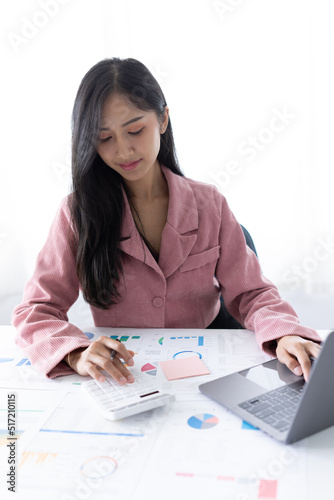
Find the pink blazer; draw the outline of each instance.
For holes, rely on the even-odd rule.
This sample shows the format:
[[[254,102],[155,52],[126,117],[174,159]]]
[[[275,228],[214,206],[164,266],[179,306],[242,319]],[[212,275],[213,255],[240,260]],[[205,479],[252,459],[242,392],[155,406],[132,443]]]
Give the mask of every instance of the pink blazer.
[[[119,248],[129,256],[124,265],[124,278],[120,285],[121,300],[106,311],[91,307],[95,326],[146,328],[206,328],[217,315],[220,307],[220,292],[228,310],[246,328],[254,331],[259,345],[267,352],[275,355],[275,349],[270,345],[272,341],[282,336],[292,334],[319,341],[321,340],[315,330],[301,326],[292,307],[281,299],[275,286],[262,275],[259,263],[255,255],[246,245],[242,229],[230,210],[224,197],[215,187],[173,174],[169,169],[161,166],[169,187],[169,203],[167,221],[162,234],[159,262],[157,263],[143,242],[136,228],[125,193],[125,213],[121,231],[122,241]],[[67,312],[79,295],[80,284],[76,273],[75,258],[76,247],[66,196],[59,207],[45,244],[38,256],[35,271],[25,287],[22,303],[14,308],[12,322],[17,329],[16,344],[21,347],[33,366],[50,378],[73,372],[62,360],[67,353],[79,347],[88,346],[90,342],[79,328],[68,322]]]

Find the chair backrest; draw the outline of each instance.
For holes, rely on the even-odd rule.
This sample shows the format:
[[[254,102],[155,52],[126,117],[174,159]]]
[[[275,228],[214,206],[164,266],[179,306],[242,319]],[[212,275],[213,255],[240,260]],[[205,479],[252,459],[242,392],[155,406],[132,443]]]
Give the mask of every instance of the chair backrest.
[[[244,227],[240,224],[241,227],[243,231],[246,241],[247,247],[248,245],[258,258],[256,249],[252,238],[246,228]]]

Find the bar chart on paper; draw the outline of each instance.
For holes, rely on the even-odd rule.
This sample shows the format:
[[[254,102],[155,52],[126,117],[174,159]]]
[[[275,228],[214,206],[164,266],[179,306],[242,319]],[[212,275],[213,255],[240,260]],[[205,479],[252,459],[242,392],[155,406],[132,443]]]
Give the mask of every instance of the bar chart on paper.
[[[187,357],[198,356],[201,360],[209,359],[209,352],[217,346],[217,339],[213,336],[209,335],[205,336],[200,334],[192,335],[191,333],[187,335],[180,335],[176,336],[172,335],[168,336],[165,334],[163,343],[165,359],[179,359]]]
[[[125,344],[126,348],[132,350],[144,358],[144,357],[149,360],[153,351],[155,356],[159,356],[162,347],[163,339],[161,336],[161,332],[153,329],[140,329],[140,331],[129,328],[118,328],[96,327],[86,327],[80,328],[90,340],[93,341],[97,340],[100,336],[107,336],[113,340],[117,340]]]
[[[34,451],[24,451],[21,456],[21,461],[20,459],[19,467],[26,465],[42,466],[45,464],[50,464],[55,462],[58,456],[58,453]]]
[[[192,335],[194,336],[171,336],[170,339],[172,342],[173,340],[177,341],[181,340],[186,342],[190,342],[194,344],[196,344],[201,347],[204,345],[204,336]]]
[[[278,480],[260,479],[223,475],[205,474],[179,471],[175,473],[175,480],[178,481],[179,487],[181,487],[181,481],[188,484],[189,490],[195,488],[196,490],[196,485],[202,485],[204,481],[208,488],[212,488],[218,491],[220,490],[221,498],[225,498],[229,494],[234,495],[230,498],[253,500],[277,500]]]
[[[31,363],[28,358],[24,358],[18,357],[20,358],[8,357],[3,357],[5,358],[0,358],[0,364],[12,364],[15,366],[22,366],[26,365],[27,366],[31,365]]]

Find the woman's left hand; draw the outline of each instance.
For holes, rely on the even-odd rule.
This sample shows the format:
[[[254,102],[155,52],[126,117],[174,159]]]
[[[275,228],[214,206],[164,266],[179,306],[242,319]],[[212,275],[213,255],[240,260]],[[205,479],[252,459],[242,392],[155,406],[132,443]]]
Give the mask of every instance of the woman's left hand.
[[[284,336],[277,340],[276,354],[279,360],[287,366],[294,374],[299,376],[303,375],[306,382],[308,381],[311,367],[311,363],[310,356],[317,358],[320,352],[321,346],[313,341],[305,339],[301,337],[292,335],[290,336]]]

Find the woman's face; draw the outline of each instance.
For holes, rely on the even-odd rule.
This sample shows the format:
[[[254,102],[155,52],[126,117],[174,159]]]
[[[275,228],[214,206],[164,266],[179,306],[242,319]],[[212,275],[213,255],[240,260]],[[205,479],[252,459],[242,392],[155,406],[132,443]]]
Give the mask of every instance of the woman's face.
[[[105,102],[102,111],[102,116],[97,147],[97,152],[103,160],[108,166],[116,171],[123,177],[125,181],[133,181],[141,179],[153,168],[159,165],[157,158],[160,148],[160,134],[166,130],[168,122],[168,109],[166,106],[164,116],[161,124],[154,111],[143,111],[126,102],[120,95],[112,94]]]

